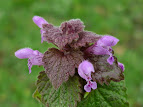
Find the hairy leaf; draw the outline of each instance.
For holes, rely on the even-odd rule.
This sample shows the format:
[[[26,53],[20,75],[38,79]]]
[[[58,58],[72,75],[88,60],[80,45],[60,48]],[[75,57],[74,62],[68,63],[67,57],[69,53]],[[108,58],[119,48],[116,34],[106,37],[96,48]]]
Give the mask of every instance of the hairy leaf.
[[[111,65],[107,62],[107,58],[110,56],[106,55],[93,55],[89,60],[91,61],[95,69],[95,71],[96,72],[92,73],[92,77],[93,81],[96,81],[100,83],[101,84],[105,83],[106,84],[108,85],[109,84],[111,80],[118,82],[124,79],[123,71],[122,71],[118,65],[117,60],[116,56],[115,58],[114,56],[115,61],[114,61],[113,65]]]
[[[79,39],[75,42],[72,43],[71,46],[72,47],[76,48],[85,46],[89,44],[90,43],[94,43],[98,41],[98,40],[102,37],[94,33],[86,31],[82,31],[84,32],[79,33]]]
[[[78,32],[79,34],[82,30],[83,32],[84,27],[83,22],[82,23],[79,19],[76,19],[68,21],[62,23],[60,27],[56,27],[50,24],[43,24],[43,33],[44,31],[43,37],[44,41],[46,41],[50,43],[52,43],[59,47],[61,49],[68,44],[69,44],[73,41],[79,40],[78,39],[79,37]]]
[[[80,93],[82,92],[81,89],[81,85],[79,81],[79,77],[75,76],[71,78],[65,83],[64,83],[59,87],[60,88],[56,90],[52,85],[45,72],[46,71],[42,71],[42,73],[41,71],[38,77],[37,83],[36,84],[38,92],[39,93],[41,94],[41,102],[48,107],[76,107],[77,105],[77,101],[78,103],[81,99]]]
[[[70,34],[79,33],[83,31],[85,26],[84,26],[83,22],[79,19],[73,19],[62,23],[60,27],[60,28],[63,32],[63,34],[68,34],[66,35]]]
[[[77,107],[129,107],[129,105],[127,101],[126,89],[124,83],[124,81],[120,81],[122,82],[111,82],[110,85],[106,86],[108,85],[103,85],[103,86],[99,84],[98,83],[98,88],[95,90],[91,91],[87,97],[80,102],[79,102]]]
[[[46,73],[52,83],[52,85],[56,88],[57,88],[64,82],[68,80],[70,76],[72,77],[75,73],[75,69],[79,67],[77,66],[84,60],[83,58],[83,54],[82,52],[77,50],[78,51],[63,52],[57,49],[53,48],[49,49],[46,53],[45,51],[43,59],[44,65],[44,67],[46,71]]]

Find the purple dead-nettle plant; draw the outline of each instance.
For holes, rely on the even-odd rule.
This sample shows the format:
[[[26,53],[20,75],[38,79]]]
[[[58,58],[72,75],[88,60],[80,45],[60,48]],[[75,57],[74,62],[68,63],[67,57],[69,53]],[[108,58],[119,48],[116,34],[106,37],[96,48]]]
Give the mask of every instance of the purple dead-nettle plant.
[[[28,62],[29,74],[31,71],[32,65],[36,65],[43,66],[45,70],[41,72],[38,77],[37,86],[38,93],[42,96],[40,100],[42,103],[50,105],[54,103],[48,96],[46,101],[45,99],[45,92],[41,91],[44,83],[45,80],[45,84],[49,85],[45,86],[47,90],[51,88],[55,91],[46,91],[48,92],[52,92],[52,94],[49,94],[51,98],[53,94],[56,94],[57,90],[64,89],[65,84],[71,84],[70,88],[74,87],[77,91],[77,95],[82,94],[85,92],[91,92],[91,88],[92,90],[98,89],[98,84],[101,85],[105,84],[109,85],[110,81],[118,82],[124,79],[123,70],[124,72],[124,65],[116,60],[118,59],[114,55],[114,50],[111,48],[119,42],[119,39],[109,35],[99,35],[89,31],[84,30],[84,26],[83,22],[79,19],[74,19],[61,23],[61,26],[58,27],[51,24],[41,17],[35,15],[33,18],[34,23],[41,29],[41,42],[45,41],[49,43],[52,43],[59,48],[50,48],[43,54],[36,50],[33,50],[29,48],[24,48],[19,50],[15,52],[15,56],[20,59],[28,58]],[[78,96],[74,102],[76,102],[75,105],[82,99]],[[79,81],[74,83],[75,85],[72,84],[75,80]],[[70,91],[74,93],[74,89]],[[71,79],[73,78],[79,78],[77,79]],[[80,83],[80,85],[76,85],[76,84]],[[63,90],[59,92],[64,92]],[[68,102],[73,102],[72,100]],[[67,90],[68,91],[71,89]]]

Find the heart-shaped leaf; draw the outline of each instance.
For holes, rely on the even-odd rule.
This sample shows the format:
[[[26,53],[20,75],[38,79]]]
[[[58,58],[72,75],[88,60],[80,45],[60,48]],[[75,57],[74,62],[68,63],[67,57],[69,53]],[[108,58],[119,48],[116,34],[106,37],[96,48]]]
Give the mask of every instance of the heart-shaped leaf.
[[[129,105],[127,101],[126,89],[124,83],[124,81],[120,81],[122,82],[111,82],[110,85],[106,86],[108,85],[103,85],[103,86],[99,84],[98,83],[98,88],[95,90],[91,91],[87,97],[80,102],[79,102],[77,107],[129,107]]]
[[[118,58],[114,57],[115,60],[113,64],[111,66],[107,61],[107,60],[109,56],[107,55],[91,55],[93,56],[88,59],[92,62],[92,63],[94,67],[95,71],[96,72],[92,73],[92,77],[93,81],[95,81],[101,84],[103,84],[104,83],[108,85],[109,84],[111,80],[117,82],[122,81],[120,80],[124,80],[124,77],[123,72],[119,66],[118,67],[117,59]]]
[[[62,84],[57,90],[53,87],[45,72],[46,71],[42,71],[42,73],[41,71],[38,77],[37,84],[36,82],[37,90],[35,92],[34,96],[46,106],[49,107],[76,107],[77,105],[77,101],[78,103],[81,99],[81,98],[80,94],[82,93],[81,86],[80,82],[79,81],[80,78],[77,76],[71,77],[67,82]],[[40,100],[39,98],[40,95]]]
[[[67,81],[71,75],[71,78],[75,73],[75,69],[79,67],[77,66],[84,60],[83,55],[83,53],[82,52],[77,50],[78,51],[63,52],[57,49],[53,48],[49,49],[46,53],[45,51],[43,59],[44,65],[44,67],[46,71],[46,73],[52,83],[52,85],[56,88],[58,88],[62,83]]]

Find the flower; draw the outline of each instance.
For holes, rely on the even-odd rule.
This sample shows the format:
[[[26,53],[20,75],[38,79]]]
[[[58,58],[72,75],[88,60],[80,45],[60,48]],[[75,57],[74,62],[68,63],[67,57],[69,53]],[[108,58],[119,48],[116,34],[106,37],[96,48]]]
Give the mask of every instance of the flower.
[[[33,65],[40,65],[38,66],[43,65],[42,59],[43,55],[42,53],[41,53],[37,50],[33,50],[29,48],[22,48],[24,49],[20,49],[15,52],[15,56],[20,59],[24,59],[28,58],[28,63],[29,73],[31,73],[32,64]]]
[[[125,69],[124,64],[123,64],[119,62],[118,63],[119,68],[120,67],[123,72],[124,72]]]
[[[104,36],[100,39],[97,41],[97,45],[100,46],[104,46],[102,47],[106,46],[110,46],[111,47],[116,45],[119,41],[120,40],[112,36],[106,35]]]
[[[44,24],[48,24],[48,22],[43,18],[39,16],[34,16],[33,18],[33,22],[40,28],[41,28],[40,32],[41,34],[41,43],[43,43],[43,35],[44,31],[42,30],[42,26]]]
[[[81,77],[87,81],[87,83],[84,87],[84,88],[86,92],[90,92],[92,87],[92,89],[95,89],[97,88],[97,83],[95,82],[90,81],[92,80],[91,76],[91,72],[95,72],[94,69],[93,65],[88,61],[86,60],[84,61],[79,65],[78,69],[78,73]]]
[[[114,60],[114,58],[112,52],[112,48],[111,47],[116,45],[117,44],[119,40],[116,38],[112,36],[104,35],[106,36],[104,36],[95,43],[95,44],[85,50],[89,53],[92,53],[96,55],[109,55],[109,59],[108,57],[107,61],[111,66],[113,64]]]
[[[97,88],[97,83],[96,82],[88,81],[86,85],[85,84],[84,89],[86,92],[90,92],[92,87],[93,90]]]

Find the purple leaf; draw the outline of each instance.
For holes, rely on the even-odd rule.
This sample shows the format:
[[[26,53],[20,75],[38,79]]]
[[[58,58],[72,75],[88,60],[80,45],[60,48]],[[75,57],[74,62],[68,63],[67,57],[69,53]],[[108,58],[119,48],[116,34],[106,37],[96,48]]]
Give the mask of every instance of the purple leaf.
[[[85,47],[85,46],[91,44],[89,43],[94,43],[98,41],[98,40],[102,37],[94,33],[86,31],[82,31],[84,32],[79,33],[79,39],[71,44],[70,46],[74,48]]]
[[[107,62],[107,58],[110,56],[106,55],[91,55],[91,56],[86,59],[88,60],[93,64],[95,71],[94,73],[91,73],[91,78],[92,76],[93,81],[95,81],[101,84],[105,83],[106,84],[108,85],[112,79],[112,81],[114,81],[118,82],[122,80],[124,80],[124,76],[123,73],[119,67],[117,62],[117,58],[115,56],[114,59],[115,60],[113,64],[111,65]]]
[[[83,22],[79,19],[73,19],[62,23],[60,27],[60,28],[63,32],[63,34],[69,35],[70,34],[79,33],[83,31],[85,26],[84,26]]]
[[[43,32],[44,30],[43,36],[43,40],[48,42],[51,43],[55,44],[57,46],[61,49],[65,47],[66,45],[72,43],[75,39],[75,41],[78,40],[79,37],[78,32],[79,34],[82,30],[83,31],[84,26],[82,22],[78,19],[74,19],[76,20],[72,20],[64,22],[61,25],[61,27],[56,27],[50,24],[44,24],[43,27]]]
[[[75,68],[78,68],[79,64],[84,60],[83,55],[84,54],[80,51],[76,50],[77,51],[63,52],[57,49],[53,48],[52,48],[50,49],[46,52],[45,51],[43,59],[44,65],[44,67],[46,71],[46,73],[52,83],[52,85],[56,88],[57,88],[64,82],[68,80],[70,76],[74,76],[75,72]]]

